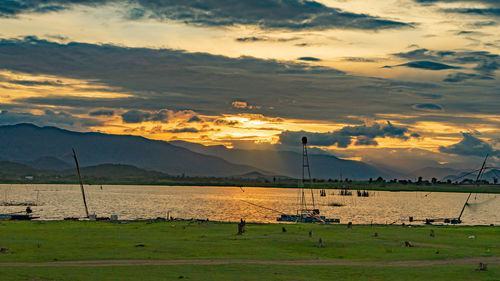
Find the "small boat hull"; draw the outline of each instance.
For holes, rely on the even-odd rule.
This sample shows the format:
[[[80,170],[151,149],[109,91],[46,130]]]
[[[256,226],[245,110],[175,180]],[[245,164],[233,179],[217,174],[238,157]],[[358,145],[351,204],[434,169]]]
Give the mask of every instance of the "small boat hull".
[[[312,216],[308,214],[297,215],[283,214],[281,216],[277,218],[277,221],[284,222],[290,222],[311,223],[340,223],[340,219],[332,218],[327,218],[324,216]]]
[[[0,214],[0,220],[30,220],[38,218],[39,217],[34,217],[30,215],[24,214]]]

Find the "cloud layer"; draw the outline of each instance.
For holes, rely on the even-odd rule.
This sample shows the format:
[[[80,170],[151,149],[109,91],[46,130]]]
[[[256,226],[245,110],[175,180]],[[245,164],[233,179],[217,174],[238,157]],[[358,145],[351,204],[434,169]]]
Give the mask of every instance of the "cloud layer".
[[[418,137],[418,134],[414,134],[410,135],[408,129],[404,127],[393,126],[389,121],[387,124],[382,125],[377,123],[370,126],[365,124],[357,126],[346,126],[339,130],[326,133],[317,133],[301,131],[297,132],[293,131],[286,131],[280,134],[279,137],[280,143],[284,145],[296,145],[299,139],[303,136],[308,137],[308,144],[315,146],[330,146],[334,145],[340,148],[345,148],[352,144],[354,138],[356,138],[354,145],[358,146],[362,145],[375,146],[378,144],[375,138],[396,138],[404,140],[408,140],[411,136]]]
[[[379,114],[391,114],[396,116],[425,111],[440,112],[439,108],[446,108],[447,116],[420,115],[413,118],[393,119],[399,123],[432,120],[463,123],[472,121],[459,116],[468,112],[497,113],[498,103],[498,85],[483,87],[479,85],[469,88],[433,84],[354,76],[334,69],[310,64],[258,59],[250,57],[231,58],[201,53],[191,53],[168,49],[129,48],[121,46],[88,44],[75,42],[64,44],[28,37],[22,39],[0,39],[0,58],[3,68],[11,71],[77,79],[100,84],[103,91],[114,91],[122,94],[117,97],[100,96],[102,97],[61,95],[57,89],[44,96],[16,97],[11,104],[3,105],[3,109],[31,110],[38,107],[60,107],[93,113],[97,108],[117,112],[131,112],[121,118],[126,122],[167,120],[154,114],[166,108],[173,111],[192,110],[201,114],[211,115],[249,113],[261,114],[265,116],[359,124],[358,116],[376,119]],[[478,80],[490,81],[494,77],[498,56],[487,52],[461,52],[420,49],[397,54],[400,58],[437,61],[463,67],[472,65],[474,73],[452,73],[446,79],[455,81]],[[8,77],[3,79],[20,81],[24,84],[49,84],[57,88],[57,80],[41,80],[13,79]],[[474,98],[471,93],[481,92],[481,100]],[[102,112],[90,116],[106,116]],[[438,105],[433,105],[435,100],[440,100]]]
[[[486,155],[493,156],[499,156],[500,152],[499,150],[495,150],[490,144],[480,139],[475,137],[470,133],[463,133],[463,139],[458,143],[448,146],[440,146],[439,151],[444,153],[465,156],[474,156],[485,157]]]
[[[336,28],[344,29],[377,30],[411,27],[412,25],[404,22],[386,19],[365,14],[353,13],[330,7],[315,1],[289,0],[228,0],[224,1],[214,0],[187,0],[183,1],[171,0],[130,0],[126,1],[110,0],[35,0],[31,1],[19,0],[8,0],[0,3],[0,16],[11,17],[24,13],[42,13],[59,11],[68,9],[78,5],[94,6],[112,3],[119,4],[127,10],[127,19],[132,20],[147,18],[182,22],[188,24],[204,26],[224,26],[247,25],[258,26],[263,29],[316,30],[322,30]]]
[[[393,56],[404,59],[412,60],[410,62],[398,65],[401,66],[431,70],[442,70],[459,69],[468,70],[474,73],[460,72],[456,72],[449,75],[444,81],[447,82],[460,82],[471,79],[480,80],[489,80],[495,78],[495,73],[500,67],[500,56],[496,54],[485,51],[458,51],[448,50],[440,51],[421,48],[410,51],[397,53],[396,52]]]

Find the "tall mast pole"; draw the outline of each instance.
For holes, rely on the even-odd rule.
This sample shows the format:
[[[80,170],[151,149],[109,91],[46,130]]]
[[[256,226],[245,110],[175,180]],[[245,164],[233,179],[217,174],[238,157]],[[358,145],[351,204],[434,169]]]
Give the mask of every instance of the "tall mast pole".
[[[74,149],[72,149],[75,162],[77,170],[79,181],[83,198],[84,206],[85,206],[86,216],[88,219],[89,215],[88,209],[87,205],[86,200],[84,189],[84,188],[81,176],[80,169],[76,153]]]
[[[310,189],[312,198],[313,209],[315,209],[315,205],[314,194],[312,188],[312,180],[310,171],[310,167],[309,162],[307,150],[307,137],[303,136],[305,137],[302,137],[303,149],[303,162],[302,177],[302,181],[305,182],[305,169],[307,169],[308,180],[310,185]]]
[[[487,159],[489,155],[487,154],[482,164],[481,169],[480,169],[478,174],[476,178],[476,185],[479,186],[479,181],[484,171],[485,166]],[[468,196],[464,205],[463,206],[463,207],[458,218],[458,221],[460,221],[462,215],[466,207],[471,196],[472,192],[468,194]]]
[[[305,168],[307,164],[306,163],[307,159],[306,158],[306,149],[307,139],[308,138],[304,137],[302,139],[303,148],[302,159],[302,166],[301,193],[301,211],[307,209],[305,197]]]

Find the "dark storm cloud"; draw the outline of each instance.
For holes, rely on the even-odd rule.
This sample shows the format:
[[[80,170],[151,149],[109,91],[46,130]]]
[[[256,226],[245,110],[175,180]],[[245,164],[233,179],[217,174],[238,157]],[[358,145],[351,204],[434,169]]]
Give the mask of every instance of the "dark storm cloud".
[[[209,26],[255,25],[265,29],[320,30],[335,28],[347,29],[376,30],[412,27],[411,24],[364,14],[353,13],[330,7],[315,1],[291,0],[228,0],[224,1],[214,0],[129,0],[125,1],[111,0],[37,0],[30,1],[22,0],[7,0],[0,2],[0,16],[9,17],[24,13],[41,13],[58,11],[71,8],[75,5],[97,6],[112,3],[119,4],[127,9],[126,15],[129,20],[135,20],[145,18],[153,18],[161,20],[172,20],[194,25]]]
[[[82,79],[128,95],[119,98],[100,97],[68,96],[55,91],[53,95],[14,99],[5,109],[15,111],[28,110],[57,106],[66,109],[69,113],[85,114],[100,109],[129,112],[135,110],[124,118],[128,121],[153,120],[152,114],[166,108],[172,111],[192,110],[203,115],[239,114],[242,110],[231,106],[236,97],[254,106],[252,113],[272,117],[329,121],[350,124],[360,124],[358,116],[379,120],[378,114],[406,115],[411,105],[430,103],[428,99],[439,99],[439,104],[446,108],[446,121],[466,124],[470,121],[458,117],[464,113],[497,114],[500,106],[498,96],[498,84],[484,85],[456,86],[452,83],[442,85],[438,84],[353,76],[331,68],[312,66],[308,64],[259,59],[248,57],[232,58],[200,53],[191,53],[167,49],[128,48],[122,46],[75,43],[56,43],[28,37],[24,39],[0,40],[0,55],[1,67],[14,72],[58,76],[64,78]],[[426,115],[408,119],[398,119],[398,123],[415,122],[432,118]],[[153,119],[166,121],[164,116]],[[191,118],[192,114],[186,114],[185,120]],[[450,52],[439,52],[443,55]]]
[[[220,126],[236,126],[241,124],[240,122],[235,120],[218,119],[214,121],[214,124]]]
[[[500,151],[496,150],[488,143],[480,139],[475,137],[470,133],[463,133],[463,139],[458,143],[448,146],[443,146],[439,147],[439,151],[444,153],[457,155],[470,156],[474,156],[485,157],[487,154],[491,156],[495,156],[500,154]]]
[[[467,25],[468,27],[473,28],[481,28],[485,27],[494,26],[498,25],[498,22],[494,21],[476,21],[478,22],[468,23]]]
[[[423,4],[427,4],[446,3],[465,3],[467,2],[476,4],[479,3],[493,5],[499,5],[500,3],[496,0],[414,0],[415,2]]]
[[[459,35],[467,35],[482,36],[486,36],[490,35],[482,32],[466,30],[461,30],[463,31],[458,31],[454,34]]]
[[[440,51],[430,50],[423,48],[419,48],[421,49],[417,49],[406,52],[402,52],[393,54],[394,56],[407,59],[416,59],[423,60],[427,59],[434,60],[438,60],[442,59],[447,56],[452,56],[456,54],[456,52],[454,51]]]
[[[437,71],[438,70],[459,69],[460,67],[453,66],[441,63],[439,63],[431,61],[413,61],[411,62],[410,62],[394,66],[384,66],[384,68],[388,68],[404,66],[412,68],[415,68],[429,70],[433,70]]]
[[[89,113],[89,116],[112,116],[116,113],[112,110],[95,110],[97,111],[93,111]]]
[[[195,115],[191,117],[190,118],[187,122],[189,123],[198,122],[204,122],[197,116]]]
[[[468,73],[458,72],[456,73],[448,74],[446,78],[442,81],[453,83],[458,82],[462,82],[468,80],[493,80],[493,78],[489,76],[475,74],[473,73]]]
[[[448,9],[443,9],[443,11],[450,13],[468,14],[472,15],[489,16],[493,16],[497,17],[500,16],[500,8],[450,8]]]
[[[305,61],[309,61],[316,62],[321,61],[321,59],[313,57],[301,57],[299,58],[298,59],[298,60]]]
[[[416,2],[425,5],[433,5],[439,3],[452,3],[475,4],[481,3],[487,6],[483,8],[472,8],[468,6],[460,7],[448,8],[444,8],[440,10],[447,13],[454,13],[471,15],[486,16],[491,16],[495,17],[500,16],[500,2],[497,0],[413,0]]]
[[[197,129],[195,128],[191,128],[187,127],[189,128],[180,128],[168,130],[164,130],[164,132],[175,133],[196,133],[201,132]]]
[[[269,38],[267,37],[258,37],[252,36],[250,37],[244,37],[236,38],[235,40],[238,42],[250,42],[265,41],[269,41]]]
[[[315,146],[328,146],[335,145],[340,148],[347,148],[352,142],[352,138],[356,137],[356,141],[354,145],[378,145],[374,138],[381,137],[396,138],[406,140],[409,138],[408,133],[408,129],[404,127],[395,126],[388,122],[384,125],[376,124],[369,126],[365,124],[357,126],[348,126],[336,131],[325,133],[316,133],[301,131],[298,132],[294,131],[285,131],[279,135],[281,145],[293,145],[303,136],[308,136],[308,144]]]
[[[26,86],[61,86],[62,84],[62,82],[58,81],[40,81],[22,80],[10,80],[9,83],[21,85]]]
[[[27,13],[42,13],[55,12],[63,10],[70,9],[74,5],[82,4],[81,5],[93,6],[105,4],[110,1],[102,0],[2,0],[0,3],[0,17],[14,17],[20,14]]]
[[[358,137],[355,143],[356,146],[377,146],[378,144],[375,140],[367,137]]]
[[[149,121],[156,121],[160,122],[167,123],[169,118],[167,110],[162,110],[155,112],[149,112],[138,110],[130,110],[121,115],[122,119],[124,123],[139,123]]]
[[[301,39],[300,37],[288,37],[290,38],[283,37],[279,37],[259,36],[250,36],[248,37],[240,37],[235,39],[236,42],[245,43],[259,42],[263,41],[278,42],[286,42],[295,41]]]
[[[440,105],[436,104],[427,103],[423,104],[417,104],[413,106],[415,108],[413,109],[428,111],[442,111],[443,109]]]
[[[448,82],[458,82],[470,79],[477,79],[484,80],[493,79],[495,75],[495,71],[500,68],[500,56],[486,51],[439,51],[426,49],[422,48],[406,52],[396,53],[392,56],[412,60],[419,60],[419,63],[415,65],[415,61],[409,62],[401,65],[436,70],[443,70],[457,68],[467,69],[467,68],[475,73],[458,72],[458,73],[451,74],[443,81]],[[460,67],[448,65],[450,64],[460,65]],[[470,64],[476,65],[470,69],[469,67]]]
[[[149,112],[147,112],[136,110],[131,110],[121,115],[122,119],[124,123],[140,123],[144,121],[147,121],[148,117],[149,119],[151,115]]]
[[[410,27],[407,23],[380,18],[364,14],[352,13],[329,7],[314,1],[288,0],[229,0],[225,1],[211,0],[186,1],[164,0],[137,0],[137,3],[153,17],[168,20],[176,20],[191,24],[210,26],[255,25],[265,29],[288,29],[297,30],[310,29],[319,30],[335,28],[374,30]]]
[[[0,125],[10,125],[22,123],[32,123],[41,126],[58,126],[78,128],[85,128],[91,126],[100,126],[104,124],[100,121],[88,118],[82,118],[76,117],[67,112],[61,111],[57,112],[52,110],[45,110],[42,114],[38,115],[33,114],[25,112],[13,112],[5,110],[1,110],[0,113]]]
[[[344,148],[348,147],[352,142],[350,136],[344,136],[339,134],[331,133],[315,133],[303,131],[285,131],[279,135],[279,140],[282,145],[295,145],[303,136],[307,136],[309,144],[315,146],[327,146],[336,145],[337,147]]]
[[[344,60],[342,61],[357,62],[368,63],[377,62],[381,60],[377,58],[373,58],[355,57],[346,57],[342,59]]]

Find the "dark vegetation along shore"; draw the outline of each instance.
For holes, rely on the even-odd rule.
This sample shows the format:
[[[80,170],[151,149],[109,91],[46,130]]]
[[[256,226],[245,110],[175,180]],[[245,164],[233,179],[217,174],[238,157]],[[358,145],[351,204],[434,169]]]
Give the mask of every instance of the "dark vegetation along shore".
[[[237,234],[237,224],[193,221],[151,221],[118,223],[81,221],[19,222],[0,222],[0,273],[3,280],[132,280],[140,276],[145,280],[384,280],[498,280],[500,276],[500,228],[493,226],[476,227],[466,226],[362,226],[299,224],[246,224],[245,231],[241,236]]]
[[[105,184],[136,185],[161,185],[194,186],[230,186],[263,187],[294,188],[298,186],[298,180],[293,178],[265,176],[257,173],[238,177],[208,177],[172,176],[160,172],[141,169],[135,166],[118,164],[104,164],[82,168],[83,183],[96,185]],[[468,182],[455,183],[451,182],[430,181],[387,180],[379,178],[371,181],[355,181],[347,179],[341,180],[331,180],[313,179],[312,183],[307,184],[313,188],[366,190],[409,191],[462,192],[489,193],[500,193],[500,185],[487,182],[483,182],[479,185]],[[78,184],[78,179],[74,168],[70,168],[60,171],[35,169],[27,165],[4,161],[0,161],[0,183],[5,184]]]

